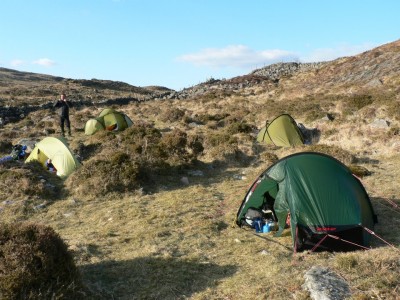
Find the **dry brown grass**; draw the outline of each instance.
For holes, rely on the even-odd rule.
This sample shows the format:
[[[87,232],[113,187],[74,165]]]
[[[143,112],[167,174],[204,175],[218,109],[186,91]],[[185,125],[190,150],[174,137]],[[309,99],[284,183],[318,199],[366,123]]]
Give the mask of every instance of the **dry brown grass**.
[[[272,299],[310,299],[308,293],[302,289],[304,273],[313,265],[328,266],[349,282],[355,299],[367,299],[362,297],[395,299],[398,284],[398,252],[376,240],[373,245],[375,250],[348,254],[322,253],[293,255],[290,233],[286,232],[282,238],[275,238],[270,234],[257,235],[251,230],[240,229],[232,226],[238,208],[252,180],[277,159],[295,152],[312,150],[326,152],[345,162],[356,160],[373,172],[363,179],[380,219],[376,232],[395,245],[399,246],[397,213],[383,198],[389,198],[398,203],[398,189],[391,182],[399,174],[395,166],[400,160],[395,154],[389,160],[368,155],[361,157],[342,146],[329,147],[323,144],[290,149],[279,149],[261,146],[252,146],[247,134],[240,133],[234,136],[236,149],[250,147],[254,158],[251,165],[238,165],[228,159],[224,165],[212,163],[221,152],[220,143],[205,142],[205,155],[199,157],[205,164],[199,165],[205,176],[196,176],[184,172],[177,176],[161,177],[155,183],[160,189],[150,194],[145,194],[134,188],[130,191],[106,192],[104,183],[95,177],[90,189],[78,191],[78,187],[90,182],[90,177],[80,183],[65,185],[69,195],[52,202],[44,209],[36,210],[24,216],[31,221],[43,223],[54,228],[69,245],[85,285],[96,299],[124,298],[169,299],[237,299],[238,295],[243,299],[261,298]],[[108,133],[87,137],[78,132],[70,141],[76,150],[81,142],[85,149],[97,153],[87,156],[86,166],[99,157],[107,157],[106,161],[112,161],[112,151],[106,151]],[[223,135],[205,127],[189,129],[197,134]],[[102,195],[86,200],[96,189],[103,189]],[[124,139],[124,133],[110,138],[111,144]],[[180,176],[188,176],[189,186],[182,185],[179,181]],[[340,131],[331,135],[341,141]],[[371,265],[376,272],[371,274]],[[126,142],[132,146],[132,140]],[[368,150],[363,148],[359,152]]]
[[[18,218],[47,225],[53,228],[69,246],[85,285],[97,299],[239,299],[310,299],[310,295],[302,287],[305,272],[314,265],[327,266],[349,282],[354,299],[397,299],[399,293],[400,199],[400,189],[396,183],[400,175],[400,163],[398,135],[399,121],[391,110],[397,107],[398,97],[366,90],[354,97],[343,86],[334,91],[331,82],[317,91],[310,88],[320,79],[316,76],[307,83],[307,78],[287,78],[277,87],[270,86],[247,91],[208,94],[191,100],[153,101],[132,104],[119,108],[144,130],[132,129],[115,135],[105,132],[86,137],[82,130],[86,119],[98,114],[100,109],[77,109],[72,112],[73,136],[69,141],[72,149],[81,155],[84,167],[59,185],[65,190],[40,209],[22,209],[18,208]],[[237,211],[249,186],[258,175],[278,159],[300,151],[317,151],[331,155],[348,165],[354,164],[369,171],[371,175],[361,178],[380,220],[375,229],[376,234],[392,244],[394,248],[374,237],[373,250],[348,253],[293,253],[290,232],[286,230],[282,238],[276,238],[271,234],[260,234],[233,226]],[[319,128],[321,136],[317,144],[285,149],[256,144],[255,137],[258,129],[278,115],[287,112],[308,128]],[[2,140],[14,143],[23,137],[42,138],[44,128],[58,129],[51,111],[35,112],[22,123],[8,124],[0,130]],[[24,202],[26,188],[37,174],[9,168],[6,172],[22,172],[18,191],[12,191],[6,184],[0,187],[0,218],[15,221],[8,199]],[[141,160],[139,153],[154,164],[145,164],[148,177],[138,184],[135,165]],[[390,118],[392,129],[376,129],[369,125],[374,118]],[[123,185],[113,186],[109,179],[120,176],[125,167],[128,175],[121,178]],[[328,112],[336,116],[334,121],[325,121],[321,119]],[[200,141],[204,151],[194,150],[195,141]],[[48,198],[40,194],[35,200],[38,204]],[[168,164],[162,173],[159,157]],[[155,189],[142,189],[142,184],[148,184]],[[120,164],[128,159],[128,165]]]

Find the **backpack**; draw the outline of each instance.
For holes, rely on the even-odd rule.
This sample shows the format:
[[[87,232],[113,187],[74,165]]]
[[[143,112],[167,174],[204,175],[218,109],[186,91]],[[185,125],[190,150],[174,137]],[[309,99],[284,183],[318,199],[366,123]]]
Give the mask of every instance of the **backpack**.
[[[251,227],[254,227],[254,222],[257,220],[262,220],[263,218],[263,212],[260,210],[253,207],[250,207],[247,211],[245,215],[245,217],[244,224],[245,224]]]
[[[18,160],[20,155],[20,153],[22,150],[22,145],[18,144],[16,145],[14,145],[12,149],[11,154],[10,154],[13,159],[14,160]]]

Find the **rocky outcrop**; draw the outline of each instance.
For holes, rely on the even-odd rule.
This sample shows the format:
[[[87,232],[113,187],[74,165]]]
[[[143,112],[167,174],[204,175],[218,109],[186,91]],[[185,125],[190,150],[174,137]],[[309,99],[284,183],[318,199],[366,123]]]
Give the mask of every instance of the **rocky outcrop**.
[[[306,72],[318,69],[327,64],[327,62],[305,63],[292,62],[290,63],[278,63],[274,64],[255,70],[250,74],[264,76],[272,80],[278,80],[283,77],[290,76],[298,72]]]
[[[273,86],[278,85],[281,78],[291,76],[299,72],[305,72],[317,69],[326,64],[326,62],[312,63],[301,63],[294,62],[290,63],[279,63],[255,70],[249,74],[242,76],[234,77],[230,79],[225,79],[219,80],[212,78],[203,83],[178,91],[167,92],[159,96],[158,99],[186,99],[219,91],[219,92],[230,91],[235,91],[256,86],[267,85],[269,84]]]

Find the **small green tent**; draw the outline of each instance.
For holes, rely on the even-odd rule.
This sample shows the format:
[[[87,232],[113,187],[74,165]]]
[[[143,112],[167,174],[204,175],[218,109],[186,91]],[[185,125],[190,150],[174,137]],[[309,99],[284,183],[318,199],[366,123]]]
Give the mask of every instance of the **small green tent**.
[[[302,145],[304,144],[304,138],[295,121],[290,115],[286,114],[282,114],[276,118],[271,122],[262,128],[259,132],[257,136],[257,141],[278,146],[284,147],[288,147]]]
[[[85,135],[91,135],[100,130],[120,131],[125,129],[133,125],[133,123],[130,118],[126,115],[113,109],[107,108],[102,111],[97,118],[88,120],[85,125]]]
[[[96,132],[101,130],[105,130],[104,122],[103,122],[102,118],[95,118],[88,120],[85,125],[85,134],[88,135],[94,134]]]
[[[257,178],[248,191],[237,214],[236,223],[240,226],[246,225],[246,214],[249,208],[261,210],[265,207],[269,198],[273,200],[273,209],[278,220],[279,228],[276,236],[280,236],[286,225],[287,217],[290,216],[290,226],[295,251],[309,249],[318,245],[319,249],[332,250],[354,250],[355,245],[368,248],[370,236],[365,228],[372,230],[377,219],[368,196],[360,181],[355,177],[347,167],[334,158],[324,154],[312,152],[304,152],[291,155],[280,160],[267,169]]]
[[[49,157],[51,159],[53,164],[57,170],[57,175],[61,177],[65,177],[69,175],[76,169],[82,165],[80,163],[69,148],[65,139],[60,137],[46,137],[38,143],[35,146],[28,157],[25,161],[25,163],[30,162],[35,160],[40,162],[44,166],[46,161]]]

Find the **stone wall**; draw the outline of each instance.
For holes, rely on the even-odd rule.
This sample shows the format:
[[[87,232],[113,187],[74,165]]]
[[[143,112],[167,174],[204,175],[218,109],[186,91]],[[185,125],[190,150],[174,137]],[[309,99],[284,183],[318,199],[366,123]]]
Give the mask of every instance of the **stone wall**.
[[[326,62],[307,63],[290,62],[292,63],[279,63],[271,65],[255,70],[249,74],[228,79],[217,80],[212,78],[203,83],[201,83],[192,87],[177,91],[168,92],[157,97],[157,99],[186,99],[191,98],[215,91],[234,91],[255,86],[266,83],[267,84],[278,84],[281,77],[291,76],[296,73],[301,72],[305,72],[317,69],[326,64]]]
[[[272,80],[278,80],[283,77],[292,75],[298,72],[305,72],[310,71],[321,68],[327,62],[305,63],[292,62],[290,63],[278,63],[267,66],[253,71],[251,74],[263,76],[267,77]]]

